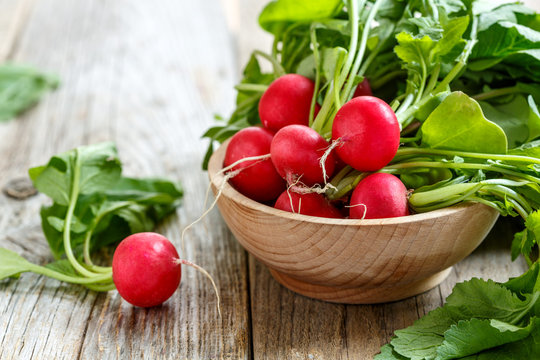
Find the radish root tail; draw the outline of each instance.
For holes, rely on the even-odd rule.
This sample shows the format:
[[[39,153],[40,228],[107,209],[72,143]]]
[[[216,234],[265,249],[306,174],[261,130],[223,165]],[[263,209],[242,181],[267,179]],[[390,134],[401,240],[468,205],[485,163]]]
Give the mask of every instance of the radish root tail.
[[[216,295],[217,299],[217,307],[218,313],[221,319],[222,316],[220,304],[220,299],[219,292],[215,283],[212,277],[205,269],[198,265],[194,263],[187,260],[181,259],[176,259],[175,261],[179,264],[187,265],[194,268],[198,271],[203,274],[210,280]]]
[[[344,207],[351,208],[360,206],[364,207],[364,211],[362,217],[360,218],[361,220],[365,219],[365,217],[367,213],[367,206],[365,204],[361,203],[360,204],[350,205]]]
[[[322,156],[320,160],[320,166],[322,169],[323,174],[323,178],[325,185],[327,184],[327,180],[328,176],[326,172],[326,168],[325,166],[327,159],[330,154],[334,149],[342,144],[343,144],[343,140],[341,138],[337,138],[339,139],[334,140],[326,150]]]
[[[219,188],[215,198],[209,208],[205,210],[201,216],[191,223],[184,228],[181,235],[181,245],[182,253],[185,253],[185,235],[188,229],[189,229],[204,218],[215,206],[220,197],[227,182],[232,178],[241,172],[241,171],[269,158],[270,158],[270,154],[265,154],[260,156],[247,157],[239,160],[228,166],[221,169],[216,175],[225,174]],[[236,166],[247,161],[255,161],[254,163],[241,169],[230,171],[228,171],[232,169]],[[212,183],[209,183],[206,191],[204,204],[202,209],[205,209],[208,202],[209,197]]]

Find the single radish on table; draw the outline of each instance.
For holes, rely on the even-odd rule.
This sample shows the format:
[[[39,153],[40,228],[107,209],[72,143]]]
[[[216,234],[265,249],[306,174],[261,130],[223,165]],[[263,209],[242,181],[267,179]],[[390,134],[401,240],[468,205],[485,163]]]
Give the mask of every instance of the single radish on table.
[[[394,112],[389,105],[379,98],[368,96],[361,96],[352,99],[343,105],[335,116],[332,127],[332,140],[339,142],[336,151],[340,158],[347,164],[360,171],[376,171],[387,165],[395,155],[400,143],[400,126]]]
[[[333,173],[335,167],[336,161],[332,152],[328,153],[324,163],[324,172],[321,163],[321,159],[330,145],[323,137],[314,130],[307,126],[301,125],[290,125],[283,128],[276,133],[272,141],[270,149],[271,157],[273,163],[277,171],[289,184],[293,184],[298,181],[308,186],[324,183]]]
[[[270,147],[274,134],[270,131],[266,129],[258,127],[249,127],[241,130],[232,137],[228,145],[224,160],[224,168],[238,162],[230,171],[239,171],[228,180],[240,193],[254,200],[262,202],[274,200],[278,197],[285,188],[285,182],[275,169],[273,164],[270,158],[255,160],[240,161],[245,158],[261,156],[270,154]]]
[[[337,208],[330,204],[328,200],[323,195],[316,193],[311,193],[301,194],[291,191],[284,191],[278,198],[274,207],[277,209],[300,214],[314,216],[329,218],[343,218],[342,214]]]
[[[385,173],[374,173],[361,180],[352,193],[350,201],[350,218],[363,219],[389,218],[409,215],[407,195],[407,189],[398,177]]]
[[[297,74],[286,74],[274,80],[263,94],[260,100],[258,110],[262,124],[267,128],[275,132],[288,125],[296,124],[309,125],[309,117],[314,90],[314,82],[308,78]],[[314,117],[318,113],[320,106],[315,102]]]
[[[113,281],[122,298],[133,305],[140,307],[150,307],[159,305],[169,299],[179,286],[181,278],[181,265],[185,264],[194,267],[208,277],[211,281],[217,294],[217,289],[211,276],[203,269],[197,265],[180,258],[173,244],[165,237],[159,234],[150,232],[132,234],[120,242],[113,255],[112,270]]]

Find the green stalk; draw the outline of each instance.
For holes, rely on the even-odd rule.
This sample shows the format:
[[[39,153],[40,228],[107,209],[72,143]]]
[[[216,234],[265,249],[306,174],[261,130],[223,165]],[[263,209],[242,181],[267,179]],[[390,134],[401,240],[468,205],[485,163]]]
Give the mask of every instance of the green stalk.
[[[82,275],[88,277],[95,277],[96,273],[89,271],[85,268],[76,260],[71,247],[71,223],[75,207],[79,194],[80,168],[80,159],[77,147],[75,150],[75,163],[73,169],[74,172],[72,186],[69,203],[64,224],[63,239],[64,248],[67,258],[76,271],[77,271]]]
[[[401,115],[401,114],[406,112],[406,111],[413,102],[414,98],[414,94],[410,93],[409,93],[401,104],[399,108],[396,112],[396,115],[401,125],[407,118]]]
[[[312,127],[314,119],[315,105],[316,104],[320,86],[320,68],[321,66],[319,52],[319,46],[318,41],[316,36],[315,23],[312,23],[310,30],[310,36],[311,42],[313,46],[313,53],[315,65],[315,83],[313,96],[311,102],[309,118],[309,126]]]
[[[274,58],[274,57],[263,52],[259,50],[256,50],[252,52],[254,53],[252,54],[260,56],[268,60],[272,65],[275,73],[277,77],[281,76],[286,74],[285,70],[279,62],[279,61]]]
[[[411,155],[415,154],[428,155],[435,155],[450,156],[452,157],[457,156],[465,158],[473,158],[497,160],[507,161],[511,161],[530,164],[532,163],[536,164],[540,164],[540,159],[525,156],[515,155],[494,154],[490,154],[449,150],[422,148],[402,147],[397,150],[396,156]]]
[[[358,1],[360,1],[360,8],[364,8],[366,1],[364,0],[348,0],[349,5],[349,9],[351,16],[350,20],[351,22],[351,39],[348,52],[346,61],[342,70],[339,77],[338,83],[337,83],[335,88],[342,89],[343,85],[349,76],[349,74],[355,58],[358,46],[358,33],[359,29],[358,6]],[[365,26],[367,27],[367,23]]]
[[[64,274],[42,266],[31,264],[29,271],[55,279],[60,281],[77,284],[85,285],[89,284],[93,284],[101,282],[111,281],[112,279],[111,273],[94,275],[91,277],[76,277]]]
[[[540,179],[530,175],[521,173],[490,165],[474,163],[454,163],[423,161],[416,162],[400,163],[386,166],[382,170],[383,172],[392,173],[396,173],[396,170],[420,167],[439,168],[462,169],[470,169],[491,171],[513,176],[530,181],[535,183],[540,184]]]
[[[441,92],[446,90],[448,86],[459,74],[465,66],[474,46],[477,41],[477,36],[478,20],[476,16],[472,15],[472,20],[471,37],[466,46],[463,53],[458,62],[447,75],[439,84],[432,93],[437,94]]]
[[[370,54],[364,62],[357,74],[363,76],[366,72],[369,67],[375,59],[376,57],[379,61],[380,60],[379,53],[381,49],[384,44],[384,41],[379,41],[376,47]],[[391,32],[393,35],[396,25],[392,23],[391,28],[392,26],[392,30]]]
[[[524,92],[517,86],[511,86],[513,87],[509,87],[496,89],[482,93],[472,96],[472,98],[478,101],[480,101],[498,97],[515,93],[519,93]]]
[[[407,72],[403,70],[394,70],[396,71],[389,72],[373,81],[370,82],[371,88],[374,90],[381,88],[382,86],[386,84],[390,81],[396,78],[407,74]]]
[[[111,283],[101,284],[90,284],[84,285],[91,290],[101,292],[105,292],[116,289],[116,287],[114,283],[112,281]]]
[[[409,201],[412,206],[416,207],[420,207],[424,204],[431,204],[439,202],[444,201],[449,198],[457,196],[462,199],[462,194],[467,194],[475,192],[483,186],[481,183],[458,183],[460,184],[451,185],[428,191],[420,192],[415,192],[410,196]],[[443,202],[444,205],[447,202]]]
[[[239,91],[247,91],[258,92],[262,93],[266,91],[268,87],[268,85],[258,84],[254,84],[240,83],[242,84],[237,84],[234,88]]]
[[[358,0],[348,0],[349,8],[348,7],[349,21],[351,25],[351,39],[346,61],[343,69],[341,73],[337,84],[333,81],[331,81],[320,110],[316,118],[313,123],[312,128],[316,131],[321,134],[327,122],[333,106],[332,101],[334,88],[341,89],[343,83],[348,75],[349,70],[352,65],[356,51],[358,39],[358,24],[359,20],[358,15]],[[362,7],[365,3],[365,0],[362,1]]]
[[[362,35],[358,52],[355,59],[352,69],[350,73],[346,74],[345,80],[349,79],[348,80],[345,86],[345,89],[342,93],[341,99],[341,103],[344,103],[350,99],[353,93],[351,92],[354,81],[351,79],[351,75],[363,75],[363,72],[358,72],[363,59],[367,46],[367,42],[370,30],[371,25],[380,6],[383,0],[376,0],[368,15],[366,22],[362,31]]]
[[[424,93],[424,90],[426,86],[427,76],[428,78],[427,72],[427,68],[423,57],[421,57],[422,77],[422,79],[420,87],[416,95],[415,99],[413,103],[414,104],[418,103],[421,100]]]
[[[438,80],[441,68],[441,64],[439,63],[431,74],[430,76],[430,80],[427,86],[426,87],[425,92],[426,94],[430,94],[433,90],[435,87]]]
[[[532,212],[533,210],[529,204],[520,194],[509,188],[505,186],[499,185],[487,185],[486,187],[491,193],[495,194],[504,199],[510,200],[510,199],[514,200],[519,204],[523,211],[520,215],[525,214],[524,219],[527,219],[527,214]]]

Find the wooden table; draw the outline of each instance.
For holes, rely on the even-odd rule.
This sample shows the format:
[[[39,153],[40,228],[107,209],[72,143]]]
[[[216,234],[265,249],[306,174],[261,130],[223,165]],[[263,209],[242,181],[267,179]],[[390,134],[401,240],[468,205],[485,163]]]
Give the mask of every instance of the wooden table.
[[[133,176],[158,175],[181,180],[186,190],[183,206],[157,229],[179,246],[181,230],[201,214],[208,179],[199,166],[207,143],[199,137],[212,122],[214,113],[229,115],[234,103],[234,85],[240,76],[240,69],[252,48],[268,49],[269,39],[257,26],[256,17],[265,1],[231,0],[159,0],[78,1],[68,0],[0,0],[0,60],[31,64],[60,76],[63,84],[36,107],[15,120],[0,124],[0,189],[14,179],[26,177],[28,167],[45,163],[52,155],[80,145],[110,140],[117,143],[126,174]],[[267,269],[243,250],[225,226],[218,211],[214,211],[188,233],[184,257],[198,263],[214,275],[222,298],[222,319],[217,315],[215,295],[207,279],[191,269],[185,269],[179,291],[161,307],[149,309],[134,308],[123,301],[115,291],[100,294],[32,274],[25,274],[18,280],[0,281],[0,359],[132,359],[242,359],[369,359],[389,340],[394,330],[408,326],[420,316],[441,305],[455,283],[476,276],[503,281],[524,271],[524,261],[511,262],[508,250],[514,228],[508,221],[499,221],[482,246],[469,257],[455,266],[448,279],[435,289],[415,297],[389,304],[357,306],[324,303],[297,295],[279,285],[270,275]],[[52,258],[40,228],[39,207],[49,202],[43,194],[18,201],[1,193],[0,198],[0,246],[16,251],[32,261],[43,264]]]

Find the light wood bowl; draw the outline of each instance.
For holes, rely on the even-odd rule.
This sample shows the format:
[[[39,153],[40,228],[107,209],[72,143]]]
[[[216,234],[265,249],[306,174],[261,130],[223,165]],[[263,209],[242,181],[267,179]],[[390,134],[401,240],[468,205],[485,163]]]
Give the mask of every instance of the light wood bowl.
[[[242,195],[226,183],[217,203],[221,213],[229,228],[244,248],[269,268],[272,275],[278,282],[293,291],[312,298],[338,303],[361,304],[389,302],[406,298],[426,291],[436,286],[446,278],[453,265],[470,254],[483,240],[498,218],[498,212],[490,207],[477,203],[464,204],[426,213],[397,218],[356,220],[352,219],[328,219],[285,212],[254,201]],[[215,152],[210,160],[208,171],[214,194],[218,191],[225,178],[220,172],[226,149],[227,141]]]

